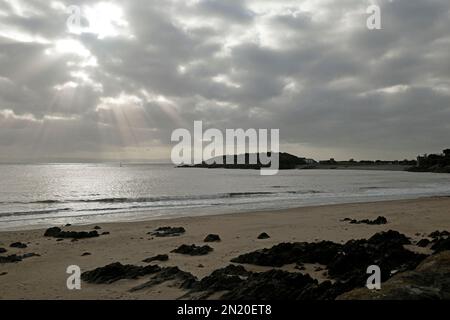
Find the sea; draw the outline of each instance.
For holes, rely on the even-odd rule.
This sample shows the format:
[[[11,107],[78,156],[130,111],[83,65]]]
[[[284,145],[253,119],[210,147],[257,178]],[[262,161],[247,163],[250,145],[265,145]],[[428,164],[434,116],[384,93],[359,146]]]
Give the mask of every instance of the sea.
[[[0,230],[23,230],[56,225],[145,220],[192,216],[272,210],[306,206],[346,203],[366,202],[450,195],[450,174],[418,173],[398,171],[346,170],[285,170],[274,176],[261,176],[259,170],[245,170],[190,168],[177,168],[170,164],[131,164],[104,163],[100,164],[0,164]]]

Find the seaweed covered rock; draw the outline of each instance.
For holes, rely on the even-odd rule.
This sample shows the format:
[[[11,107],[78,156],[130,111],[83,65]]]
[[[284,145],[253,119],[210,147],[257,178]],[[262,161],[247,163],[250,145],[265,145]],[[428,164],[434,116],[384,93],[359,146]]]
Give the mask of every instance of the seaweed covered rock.
[[[4,256],[0,256],[0,264],[7,263],[13,263],[22,261],[22,257],[19,255],[14,254],[12,255]]]
[[[182,245],[176,249],[172,250],[171,252],[188,255],[195,256],[205,255],[212,251],[214,249],[207,245],[201,246],[196,246],[195,244],[189,245],[184,244]]]
[[[379,265],[382,271],[382,278],[384,282],[394,273],[415,268],[427,255],[415,253],[404,248],[404,244],[410,244],[410,240],[405,236],[395,231],[390,231],[378,233],[367,240],[351,240],[344,244],[325,241],[314,243],[283,243],[276,245],[269,249],[263,249],[241,255],[231,260],[232,262],[277,267],[289,264],[318,263],[326,266],[329,276],[352,287],[363,286],[367,277],[366,272],[368,265]]]
[[[4,256],[0,256],[0,264],[5,263],[14,263],[22,261],[24,259],[41,255],[34,253],[25,253],[27,254],[19,255],[14,254],[12,255]]]
[[[432,244],[431,249],[435,251],[435,253],[441,252],[446,250],[450,250],[450,232],[446,231],[434,231],[428,236],[433,239],[431,240]]]
[[[198,282],[193,286],[193,291],[200,291],[213,292],[217,291],[230,290],[234,288],[245,281],[251,273],[247,271],[244,267],[241,266],[231,265],[226,266],[226,267],[213,271],[210,275],[205,277]]]
[[[156,285],[169,281],[173,281],[177,282],[177,287],[187,289],[192,287],[197,280],[191,273],[180,270],[178,267],[164,267],[166,268],[161,268],[151,277],[149,281],[148,281],[129,290],[132,292],[144,289],[150,288]]]
[[[382,216],[378,216],[376,219],[372,220],[367,219],[359,220],[347,218],[343,219],[343,221],[346,221],[350,223],[351,224],[359,224],[376,225],[380,225],[387,224],[388,222],[386,218]]]
[[[419,264],[415,270],[397,274],[387,281],[383,283],[380,290],[369,290],[365,288],[359,288],[343,294],[338,297],[338,299],[345,300],[428,300],[432,299],[439,300],[446,300],[450,299],[450,252],[446,251],[429,257]]]
[[[333,299],[338,294],[343,292],[338,287],[338,285],[334,285],[329,281],[319,284],[319,282],[308,275],[297,273],[292,273],[285,271],[273,269],[269,271],[260,273],[251,273],[247,280],[237,284],[229,291],[224,294],[221,298],[227,300],[318,300]]]
[[[436,241],[431,247],[432,250],[436,253],[448,250],[450,250],[450,238],[442,238],[438,240],[436,240]]]
[[[148,235],[149,234],[156,237],[169,237],[180,236],[180,235],[185,233],[185,229],[182,227],[172,227],[169,226],[165,227],[160,227],[151,232],[148,232]]]
[[[296,243],[281,243],[272,247],[273,248],[259,250],[241,255],[231,260],[232,262],[258,265],[263,266],[280,267],[284,265],[298,262],[307,263],[316,263],[326,264],[335,256],[342,246],[341,244],[337,244],[329,241],[324,241],[316,243],[308,243],[304,242]]]
[[[81,279],[89,283],[93,283],[100,284],[104,283],[108,284],[123,279],[134,279],[150,274],[158,272],[162,269],[156,265],[151,265],[143,267],[141,266],[128,265],[124,265],[119,262],[116,262],[111,264],[88,271],[82,273]]]
[[[62,228],[57,227],[53,227],[48,229],[47,229],[45,233],[44,234],[45,237],[66,238],[78,239],[89,238],[98,237],[99,235],[97,231],[96,230],[87,232],[85,231],[79,231],[81,232],[73,231],[64,231],[60,229]]]

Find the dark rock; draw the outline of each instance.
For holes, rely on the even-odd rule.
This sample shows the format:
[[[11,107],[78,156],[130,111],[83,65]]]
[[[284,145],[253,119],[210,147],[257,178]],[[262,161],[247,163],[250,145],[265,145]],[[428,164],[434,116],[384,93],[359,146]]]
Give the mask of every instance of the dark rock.
[[[63,231],[58,227],[54,227],[47,229],[43,236],[49,237],[62,238],[67,238],[78,239],[89,238],[98,237],[99,235],[97,231],[96,230],[87,232],[85,231],[78,232],[74,231]]]
[[[391,275],[391,271],[395,270],[400,271],[409,270],[414,268],[427,256],[422,254],[418,254],[408,250],[403,247],[404,244],[410,244],[409,238],[395,231],[389,231],[376,234],[367,240],[352,240],[343,245],[339,252],[326,264],[330,277],[344,281],[350,281],[357,286],[364,285],[364,282],[367,277],[366,270],[369,265],[378,265],[382,271],[382,281],[387,280]]]
[[[93,230],[94,229],[95,230],[99,230],[102,228],[99,226],[94,226]]]
[[[102,232],[101,235],[108,235],[111,233],[109,232]]]
[[[15,254],[7,256],[0,256],[0,264],[5,263],[14,263],[22,261],[24,259],[36,256],[40,256],[39,254],[31,253],[27,253],[23,255],[17,255]]]
[[[376,225],[380,225],[387,224],[387,220],[386,218],[382,216],[378,216],[375,220],[364,219],[362,220],[348,219],[350,218],[343,219],[343,221],[348,221],[352,224],[361,224]]]
[[[8,251],[4,248],[1,248],[0,246],[0,254],[3,253],[4,253]]]
[[[222,240],[220,238],[219,235],[213,234],[209,234],[209,236],[208,234],[204,240],[204,242],[217,242]]]
[[[70,227],[72,225],[70,224],[66,224],[65,227]]]
[[[264,249],[244,254],[231,260],[232,262],[277,267],[293,263],[316,263],[327,266],[328,273],[331,277],[344,283],[351,289],[364,284],[367,277],[366,272],[367,266],[375,264],[380,266],[382,270],[382,277],[383,281],[389,278],[392,270],[402,271],[415,268],[426,256],[405,249],[402,245],[411,243],[407,237],[395,231],[389,231],[376,234],[367,240],[351,240],[344,244],[340,244],[328,241],[324,241],[316,243],[281,243],[269,249]]]
[[[39,254],[33,253],[25,253],[27,254],[23,254],[22,257],[21,255],[22,259],[26,259],[27,258],[40,256]]]
[[[433,239],[437,239],[445,237],[449,237],[450,236],[450,232],[448,231],[435,231],[433,232],[428,236]]]
[[[369,290],[365,288],[356,289],[338,296],[338,300],[428,300],[432,299],[437,300],[450,300],[450,252],[446,251],[429,257],[419,264],[415,270],[397,274],[387,281],[383,283],[380,290]]]
[[[148,234],[158,237],[168,237],[179,236],[184,233],[185,233],[185,229],[182,227],[160,227],[149,233]]]
[[[195,244],[189,245],[184,244],[179,247],[178,248],[171,251],[172,252],[176,253],[189,255],[194,256],[205,255],[214,250],[213,249],[207,245],[203,246],[199,246],[193,245]]]
[[[410,244],[411,244],[411,242],[408,237],[396,231],[390,230],[389,231],[377,233],[368,240],[369,243],[376,245],[380,245],[386,243],[390,243],[390,244],[394,243],[403,245]]]
[[[169,258],[167,254],[161,254],[148,258],[144,259],[143,262],[149,263],[155,261],[168,261]]]
[[[202,264],[197,265],[198,268],[204,268],[204,265]]]
[[[89,283],[103,284],[104,283],[109,284],[122,279],[133,279],[158,272],[162,269],[156,265],[151,265],[143,267],[139,266],[129,265],[122,265],[119,261],[90,271],[82,272],[81,279]]]
[[[59,242],[64,240],[65,239],[59,238],[55,241]]]
[[[1,272],[0,275],[1,276],[7,275],[9,273],[5,272]]]
[[[269,249],[264,249],[241,255],[231,260],[232,262],[258,265],[265,266],[280,267],[287,264],[296,263],[316,263],[325,264],[329,263],[341,248],[342,244],[338,244],[328,241],[324,241],[316,243],[308,243],[304,242],[298,243],[281,243]]]
[[[450,250],[450,238],[441,238],[437,240],[436,240],[434,244],[431,247],[432,251],[433,249],[435,253],[441,252],[446,250]]]
[[[24,249],[22,248],[27,248],[27,245],[23,243],[20,242],[16,242],[11,244],[10,243],[10,247],[15,248],[19,248]]]
[[[422,239],[417,242],[417,246],[422,247],[427,247],[431,242],[430,240],[426,239]]]
[[[251,273],[247,271],[244,267],[240,266],[232,265],[228,265],[228,266],[214,271],[208,276],[193,285],[192,291],[205,291],[210,293],[210,294],[216,291],[232,290],[236,285],[240,284],[246,280]]]
[[[89,252],[85,252],[80,256],[89,256],[92,254]]]
[[[22,261],[22,257],[20,255],[12,254],[14,255],[4,256],[0,256],[0,264],[5,263],[13,263]]]
[[[166,267],[161,269],[153,276],[152,276],[150,280],[144,283],[129,290],[130,292],[134,292],[140,290],[153,287],[153,286],[169,281],[173,281],[175,280],[179,282],[178,287],[186,289],[190,288],[197,281],[196,277],[189,273],[181,270],[177,267]]]
[[[44,234],[45,237],[54,237],[58,238],[58,236],[61,232],[62,231],[61,228],[57,227],[51,227],[46,230]]]
[[[262,233],[259,235],[258,235],[257,239],[267,239],[271,237],[266,233],[264,232]]]
[[[235,300],[330,300],[345,292],[353,288],[344,283],[340,282],[332,283],[328,281],[319,284],[317,280],[312,279],[309,275],[304,275],[300,273],[291,273],[284,271],[274,269],[266,272],[258,273],[250,272],[246,270],[241,266],[230,265],[226,267],[215,271],[200,281],[194,282],[188,293],[181,298],[189,298],[206,299],[214,293],[220,293],[225,292],[219,299]]]
[[[313,288],[317,289],[319,285],[317,281],[313,279],[308,275],[304,275],[300,273],[291,273],[284,271],[274,269],[263,273],[252,273],[246,281],[237,282],[232,286],[230,291],[224,294],[221,298],[227,300],[289,300],[308,299],[306,292],[307,292]]]

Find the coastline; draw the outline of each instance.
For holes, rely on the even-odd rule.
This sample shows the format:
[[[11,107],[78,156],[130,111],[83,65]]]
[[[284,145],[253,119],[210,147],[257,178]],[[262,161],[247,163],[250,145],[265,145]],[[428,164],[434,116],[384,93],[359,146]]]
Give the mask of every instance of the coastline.
[[[436,230],[450,230],[450,197],[431,197],[412,200],[406,200],[328,205],[246,213],[228,214],[130,222],[102,223],[99,231],[111,233],[97,238],[83,239],[73,242],[69,239],[58,241],[54,238],[43,237],[45,229],[0,232],[0,246],[8,250],[7,254],[36,253],[40,255],[15,263],[0,264],[0,280],[2,284],[0,291],[0,299],[175,299],[181,297],[184,293],[182,289],[172,287],[169,283],[164,283],[149,289],[130,293],[129,289],[145,281],[146,277],[135,280],[121,280],[112,284],[89,284],[82,281],[82,290],[68,290],[66,286],[67,273],[66,268],[70,265],[79,265],[82,271],[87,271],[119,260],[122,264],[148,265],[141,260],[159,254],[169,254],[169,261],[156,263],[161,266],[176,266],[200,278],[210,274],[214,270],[229,265],[231,259],[243,253],[272,246],[282,242],[331,240],[340,243],[353,239],[367,238],[378,232],[390,230],[395,230],[417,240]],[[215,250],[204,256],[193,257],[169,252],[183,244],[204,245],[203,240],[209,234],[219,234],[222,242],[209,244]],[[146,234],[160,226],[185,227],[186,233],[176,237],[157,238]],[[374,219],[380,215],[387,218],[389,224],[381,225],[354,225],[341,221],[345,218],[362,219]],[[84,231],[93,230],[93,225],[64,227],[63,230]],[[28,245],[25,249],[9,248],[10,243],[19,241]],[[264,271],[269,268],[244,265],[249,271]],[[269,233],[270,239],[258,240],[257,236],[263,232]],[[314,270],[314,266],[309,266],[308,271],[320,279],[322,275]],[[87,251],[90,255],[82,256]]]

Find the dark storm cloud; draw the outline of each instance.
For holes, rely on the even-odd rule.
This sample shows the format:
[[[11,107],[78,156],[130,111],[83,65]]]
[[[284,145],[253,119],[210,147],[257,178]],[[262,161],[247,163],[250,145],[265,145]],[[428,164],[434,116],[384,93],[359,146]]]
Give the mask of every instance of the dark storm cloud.
[[[450,4],[447,0],[380,0],[382,29],[371,31],[366,28],[366,8],[372,2],[355,0],[276,1],[268,0],[225,1],[213,0],[104,2],[98,6],[91,1],[77,2],[86,14],[83,32],[74,32],[66,27],[68,1],[2,1],[0,5],[0,144],[2,159],[63,158],[167,158],[171,131],[181,126],[191,127],[194,120],[204,120],[205,126],[218,128],[255,127],[281,128],[281,141],[291,151],[316,157],[399,158],[412,157],[421,152],[432,152],[448,146],[450,110]]]

